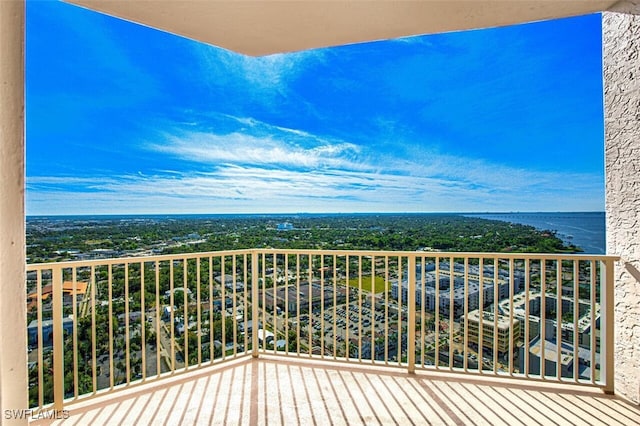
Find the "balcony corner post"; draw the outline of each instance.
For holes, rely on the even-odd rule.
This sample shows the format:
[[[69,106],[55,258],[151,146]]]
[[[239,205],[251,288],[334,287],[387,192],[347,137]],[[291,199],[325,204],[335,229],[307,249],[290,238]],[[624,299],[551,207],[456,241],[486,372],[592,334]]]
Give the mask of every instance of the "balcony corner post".
[[[54,402],[54,410],[63,410],[64,394],[64,358],[63,345],[64,341],[63,318],[63,297],[62,293],[63,285],[63,273],[60,266],[56,265],[52,271],[52,310],[53,332],[53,380]]]
[[[609,259],[604,262],[603,280],[600,281],[605,288],[601,290],[602,294],[602,301],[604,321],[601,339],[601,346],[604,350],[604,362],[601,364],[603,369],[601,373],[601,379],[604,383],[603,391],[607,394],[614,394],[614,387],[615,380],[614,371],[614,335],[615,331],[614,302],[614,261]]]
[[[252,326],[251,330],[252,346],[252,357],[257,359],[259,355],[258,350],[259,343],[258,340],[258,329],[259,325],[258,316],[258,302],[259,298],[258,285],[258,253],[256,249],[250,250],[251,256],[251,292]]]
[[[416,262],[415,253],[408,256],[408,269],[407,273],[408,281],[408,287],[407,308],[408,312],[407,329],[407,363],[408,373],[413,374],[415,373],[415,356],[416,350],[415,346],[416,336],[416,331],[415,327],[416,321],[416,297],[415,293],[416,287]]]

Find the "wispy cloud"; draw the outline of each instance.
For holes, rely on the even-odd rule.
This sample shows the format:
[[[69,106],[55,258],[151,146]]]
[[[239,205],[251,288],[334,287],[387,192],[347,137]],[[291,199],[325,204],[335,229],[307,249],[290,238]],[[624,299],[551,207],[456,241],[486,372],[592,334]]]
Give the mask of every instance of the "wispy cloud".
[[[337,144],[319,144],[310,148],[297,145],[269,136],[261,137],[238,133],[219,135],[195,132],[181,137],[172,136],[167,139],[168,143],[149,146],[155,151],[193,162],[204,163],[217,166],[223,163],[269,165],[280,167],[295,167],[308,169],[325,167],[338,168],[358,168],[357,159],[360,150],[358,146],[345,142]]]
[[[325,61],[326,51],[321,49],[284,54],[276,54],[260,57],[250,57],[214,47],[195,43],[192,47],[199,64],[201,76],[212,86],[227,85],[242,87],[254,97],[260,97],[266,102],[272,101],[276,97],[286,97],[290,94],[292,82],[311,67]]]
[[[221,133],[175,129],[173,133],[167,133],[160,143],[147,144],[146,149],[191,162],[209,165],[216,169],[223,165],[252,166],[273,169],[294,169],[300,172],[346,173],[353,172],[377,175],[406,176],[412,178],[435,178],[453,182],[465,182],[470,186],[491,188],[495,190],[506,190],[531,186],[564,186],[567,179],[572,182],[590,181],[597,185],[602,184],[602,176],[589,173],[568,173],[561,170],[540,171],[503,164],[498,161],[466,156],[462,153],[451,154],[439,152],[423,141],[410,141],[396,142],[384,147],[374,140],[367,144],[350,142],[314,134],[300,130],[276,126],[248,117],[227,117],[246,126],[229,133]]]
[[[467,167],[469,174],[459,172],[457,176],[404,174],[367,171],[345,171],[315,169],[310,171],[279,168],[267,168],[256,165],[239,165],[223,164],[214,171],[206,173],[165,173],[148,176],[135,175],[88,178],[40,177],[28,177],[30,211],[37,212],[51,199],[68,201],[78,208],[89,206],[94,210],[111,199],[110,209],[141,213],[148,212],[152,202],[156,211],[184,211],[184,205],[190,205],[193,212],[257,212],[331,211],[336,212],[365,211],[444,211],[529,210],[544,205],[549,210],[562,210],[568,199],[585,209],[597,210],[602,188],[594,184],[594,176],[573,174],[562,176],[552,173],[536,173],[499,167],[477,170],[478,164]],[[510,184],[498,185],[493,183],[507,180]]]
[[[268,166],[272,168],[293,168],[306,171],[316,169],[357,170],[375,170],[374,152],[369,146],[330,136],[316,135],[305,130],[275,125],[250,117],[241,117],[223,114],[211,114],[202,122],[188,126],[178,123],[161,123],[162,132],[155,132],[141,148],[152,155],[178,159],[188,163],[215,168],[225,164]]]

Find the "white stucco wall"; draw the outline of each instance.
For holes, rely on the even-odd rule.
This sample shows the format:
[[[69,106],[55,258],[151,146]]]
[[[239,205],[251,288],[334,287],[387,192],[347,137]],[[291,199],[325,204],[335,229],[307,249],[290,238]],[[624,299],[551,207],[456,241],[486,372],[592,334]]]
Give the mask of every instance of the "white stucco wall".
[[[603,65],[604,77],[606,185],[607,253],[622,256],[615,272],[615,393],[640,404],[640,2],[620,2],[617,8],[620,12],[603,12]]]

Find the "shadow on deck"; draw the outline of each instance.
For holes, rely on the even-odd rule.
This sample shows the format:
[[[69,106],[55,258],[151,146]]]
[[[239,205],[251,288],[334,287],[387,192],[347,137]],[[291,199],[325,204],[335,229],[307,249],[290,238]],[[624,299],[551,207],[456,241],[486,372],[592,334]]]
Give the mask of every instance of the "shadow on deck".
[[[391,424],[438,425],[475,424],[506,425],[529,424],[583,424],[621,425],[640,424],[640,408],[616,397],[604,394],[598,389],[581,386],[552,384],[420,371],[412,375],[401,369],[278,357],[262,356],[258,359],[246,358],[110,393],[69,405],[69,419],[54,421],[42,420],[30,424],[99,425],[148,425],[269,424],[309,424],[320,425]]]

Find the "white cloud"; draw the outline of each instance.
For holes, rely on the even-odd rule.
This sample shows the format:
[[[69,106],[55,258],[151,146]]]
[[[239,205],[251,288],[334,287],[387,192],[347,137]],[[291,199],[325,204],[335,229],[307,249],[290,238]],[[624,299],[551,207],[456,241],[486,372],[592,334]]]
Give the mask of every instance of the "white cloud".
[[[306,172],[317,171],[345,174],[352,172],[366,172],[378,179],[382,176],[406,176],[416,182],[426,178],[436,179],[460,186],[503,193],[515,191],[523,192],[528,188],[544,188],[555,191],[562,191],[566,181],[573,182],[571,187],[591,190],[602,182],[601,177],[590,174],[569,174],[558,171],[544,172],[523,169],[481,159],[443,153],[424,148],[429,145],[423,141],[396,143],[387,143],[383,149],[373,141],[355,143],[322,135],[315,135],[302,130],[273,125],[250,117],[225,116],[225,120],[241,124],[228,133],[217,133],[213,131],[197,131],[175,127],[157,142],[146,145],[146,149],[168,156],[195,163],[214,170],[231,165],[261,167],[269,170],[280,169],[293,169]]]
[[[594,186],[592,176],[569,175],[562,177],[531,173],[527,175],[532,184],[519,180],[507,188],[498,188],[478,182],[426,176],[415,176],[359,171],[301,171],[250,166],[226,165],[211,173],[160,174],[152,176],[133,175],[74,179],[55,177],[28,178],[28,191],[27,203],[29,214],[53,214],[58,204],[62,212],[89,213],[129,212],[133,213],[238,212],[258,213],[307,211],[311,212],[414,211],[484,211],[537,210],[572,210],[600,210],[603,188]],[[67,186],[65,180],[72,184],[72,190]]]
[[[163,156],[164,165],[176,159],[198,164],[199,173],[188,167],[185,172],[175,169],[143,173],[136,171],[130,174],[88,177],[32,176],[27,179],[29,214],[52,214],[58,205],[62,212],[93,213],[127,212],[135,213],[236,212],[258,213],[307,211],[312,212],[423,211],[601,210],[604,188],[602,178],[589,174],[532,171],[489,162],[484,160],[417,149],[382,152],[378,149],[315,135],[303,131],[270,125],[251,118],[229,117],[244,125],[244,131],[222,134],[190,130],[177,130],[145,148]]]
[[[334,142],[318,140],[312,140],[312,146],[305,147],[293,140],[285,140],[285,136],[277,135],[256,136],[238,132],[223,135],[200,132],[188,132],[180,136],[170,135],[161,143],[148,145],[148,149],[192,162],[209,164],[217,166],[222,163],[269,165],[280,167],[294,167],[315,168],[323,167],[355,169],[362,168],[358,163],[358,157],[361,150],[357,145],[346,142]]]

